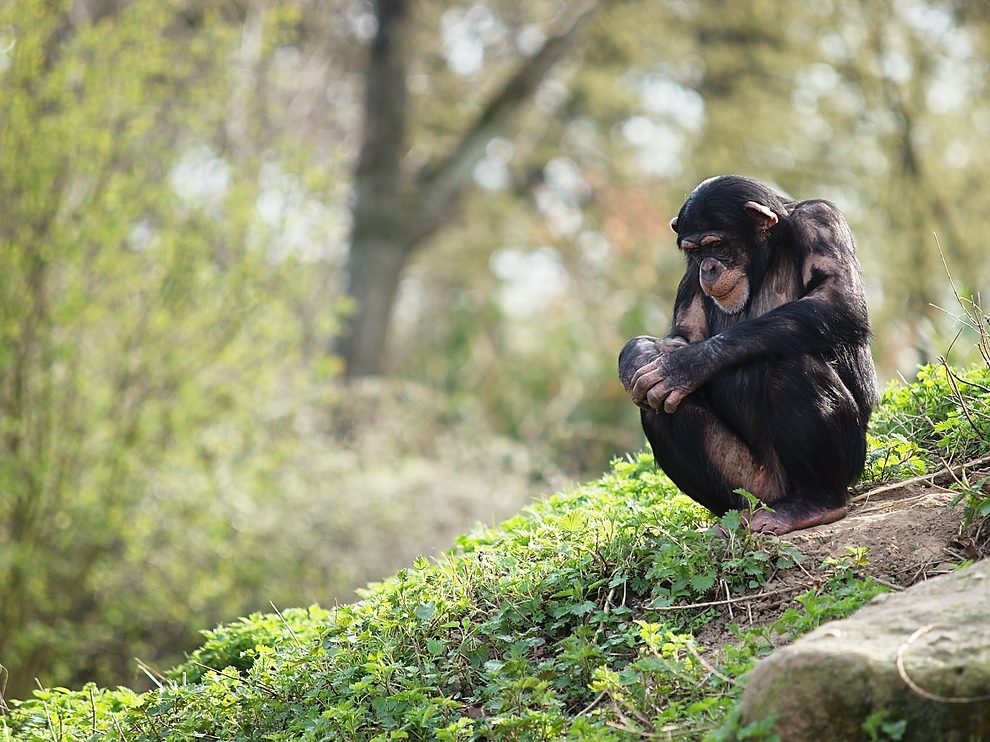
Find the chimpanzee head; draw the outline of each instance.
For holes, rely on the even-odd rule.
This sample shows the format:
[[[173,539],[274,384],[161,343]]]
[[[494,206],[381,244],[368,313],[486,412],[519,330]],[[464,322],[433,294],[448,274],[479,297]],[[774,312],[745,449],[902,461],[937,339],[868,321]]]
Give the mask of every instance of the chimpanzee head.
[[[677,234],[677,245],[686,255],[690,265],[696,267],[701,288],[724,313],[735,314],[743,310],[749,299],[754,270],[765,268],[770,231],[786,216],[786,207],[782,198],[770,188],[754,180],[740,176],[727,175],[708,179],[702,183],[691,193],[670,225]]]

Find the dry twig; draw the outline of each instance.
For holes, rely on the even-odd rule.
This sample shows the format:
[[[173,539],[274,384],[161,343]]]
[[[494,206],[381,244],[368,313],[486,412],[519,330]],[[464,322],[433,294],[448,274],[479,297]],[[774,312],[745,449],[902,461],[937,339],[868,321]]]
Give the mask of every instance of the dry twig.
[[[723,600],[682,605],[658,606],[646,606],[644,610],[661,611],[679,610],[688,609],[714,607],[742,603],[751,602],[759,599],[789,592],[795,592],[798,588],[790,587],[786,587],[753,595],[741,596],[737,598],[731,598]]]
[[[864,501],[875,495],[908,487],[915,484],[924,483],[936,485],[936,479],[953,478],[957,474],[968,468],[976,468],[990,463],[990,454],[974,460],[948,467],[946,469],[874,488],[850,499],[850,503]]]

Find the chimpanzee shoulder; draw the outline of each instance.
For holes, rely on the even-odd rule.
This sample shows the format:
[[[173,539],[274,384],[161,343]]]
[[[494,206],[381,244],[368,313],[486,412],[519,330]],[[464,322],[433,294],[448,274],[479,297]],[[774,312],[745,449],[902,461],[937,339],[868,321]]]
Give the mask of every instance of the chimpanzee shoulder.
[[[789,225],[792,237],[797,243],[798,250],[820,253],[851,253],[855,251],[855,242],[850,228],[845,218],[834,203],[821,199],[797,202],[790,212],[787,221]]]

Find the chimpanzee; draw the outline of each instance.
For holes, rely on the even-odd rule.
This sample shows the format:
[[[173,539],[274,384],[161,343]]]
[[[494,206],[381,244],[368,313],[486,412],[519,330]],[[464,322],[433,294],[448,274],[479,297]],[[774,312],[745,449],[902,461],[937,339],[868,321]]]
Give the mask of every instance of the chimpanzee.
[[[847,488],[860,474],[865,464],[867,423],[878,396],[876,374],[869,348],[870,331],[861,270],[848,224],[834,205],[824,200],[792,201],[753,179],[730,175],[707,179],[690,194],[671,224],[688,265],[676,295],[672,330],[665,339],[642,335],[627,342],[618,359],[619,378],[637,406],[657,463],[684,492],[718,516],[731,509],[746,510],[747,502],[734,490],[745,489],[770,508],[757,510],[748,524],[753,531],[778,534],[838,520],[846,514]]]

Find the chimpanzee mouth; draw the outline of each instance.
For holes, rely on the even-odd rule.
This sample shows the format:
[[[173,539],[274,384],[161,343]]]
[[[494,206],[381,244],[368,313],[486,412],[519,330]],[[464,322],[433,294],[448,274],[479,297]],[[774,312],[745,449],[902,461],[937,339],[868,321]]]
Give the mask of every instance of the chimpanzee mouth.
[[[737,314],[744,309],[749,299],[749,291],[748,286],[744,286],[740,292],[738,284],[729,291],[719,295],[709,294],[718,307],[727,314],[732,315]],[[734,302],[733,299],[733,294],[740,294]]]

